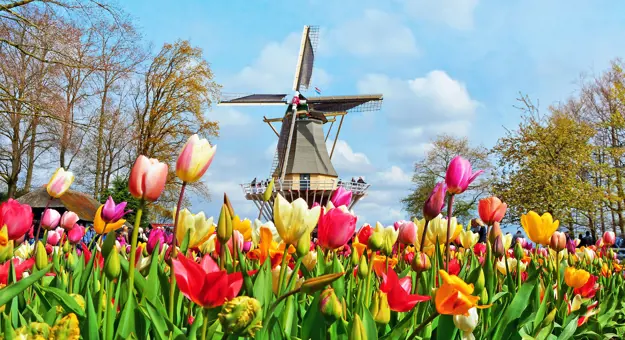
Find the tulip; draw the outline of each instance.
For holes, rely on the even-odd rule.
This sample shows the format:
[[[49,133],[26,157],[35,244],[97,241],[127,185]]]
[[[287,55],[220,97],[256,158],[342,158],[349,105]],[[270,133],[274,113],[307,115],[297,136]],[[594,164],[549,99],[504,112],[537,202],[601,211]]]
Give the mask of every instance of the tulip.
[[[302,292],[308,293],[322,289],[328,285],[329,283],[325,281],[322,277],[318,277],[306,281],[311,285],[304,287],[303,284],[305,281],[301,278],[296,280],[294,289],[302,288]],[[279,286],[281,266],[277,265],[276,267],[272,269],[272,289],[273,293],[277,296],[279,294],[278,290]],[[286,282],[290,281],[292,275],[296,275],[296,278],[298,278],[298,274],[293,272],[291,268],[287,266],[286,268],[284,277]],[[340,276],[338,277],[343,276],[344,273],[336,273]]]
[[[3,225],[0,229],[0,263],[2,263],[9,259],[13,258],[14,252],[14,240],[9,240],[8,235],[7,227]],[[21,257],[24,258],[26,257]]]
[[[521,215],[521,223],[528,236],[534,243],[541,244],[545,246],[549,245],[551,236],[558,228],[559,224],[559,220],[553,221],[553,216],[549,213],[545,213],[540,217],[535,211],[531,211],[526,215]]]
[[[479,234],[473,232],[467,229],[468,230],[462,229],[459,236],[461,245],[466,249],[470,249],[474,247],[477,243],[479,240]]]
[[[516,272],[518,261],[517,259],[513,258],[506,258],[507,265],[508,269],[512,272]],[[507,272],[506,267],[506,263],[504,262],[504,258],[501,259],[496,262],[496,268],[498,269],[501,274],[506,275]],[[520,265],[521,272],[525,271],[527,266],[525,263],[521,262]]]
[[[241,220],[238,215],[234,215],[232,219],[232,227],[233,231],[239,231],[243,237],[244,241],[251,241],[252,239],[252,235],[253,231],[251,225],[251,220],[247,219],[248,218]]]
[[[290,203],[281,195],[277,194],[274,204],[274,219],[276,228],[283,241],[287,244],[295,244],[305,232],[311,232],[316,225],[319,219],[321,207],[315,207],[309,210],[307,203],[301,197]]]
[[[238,335],[254,337],[255,333],[262,328],[261,318],[256,317],[262,313],[262,307],[259,301],[251,297],[245,296],[240,296],[226,302],[223,306],[221,313],[218,314],[218,318],[225,333],[228,334]]]
[[[447,185],[447,191],[452,194],[460,194],[467,190],[468,186],[477,178],[477,176],[484,172],[482,169],[474,173],[473,174],[471,165],[469,161],[459,156],[455,156],[450,162],[446,172],[445,181]]]
[[[350,323],[351,327],[348,333],[348,340],[363,340],[367,339],[367,332],[362,320],[358,314],[354,314],[354,316],[352,322]]]
[[[61,215],[60,214],[57,210],[53,209],[46,209],[43,214],[41,222],[42,227],[47,230],[53,229],[57,227],[58,226],[61,219]]]
[[[302,259],[302,264],[306,267],[308,271],[312,271],[316,266],[317,262],[317,252],[315,251],[309,251]]]
[[[320,298],[319,304],[320,312],[329,323],[332,323],[337,320],[341,318],[343,314],[342,305],[340,301],[336,295],[333,288],[328,287],[321,293]]]
[[[410,294],[412,287],[411,282],[411,277],[409,276],[399,279],[394,269],[388,268],[387,272],[382,274],[382,282],[380,285],[380,290],[387,294],[389,306],[391,310],[399,312],[408,312],[419,302],[431,300],[429,296],[423,296],[415,294]]]
[[[277,242],[281,241],[279,234],[273,222],[269,221],[263,224],[259,219],[255,219],[252,225],[252,240],[255,247],[260,243],[261,227],[264,227],[271,231],[273,241]]]
[[[578,289],[582,287],[589,281],[590,277],[590,273],[582,269],[576,269],[572,267],[567,267],[564,274],[565,283],[570,287],[575,288],[573,289]]]
[[[58,168],[51,178],[47,185],[46,189],[48,194],[52,197],[57,198],[61,197],[69,188],[74,180],[74,176],[72,172],[66,171],[62,168]]]
[[[550,239],[550,243],[549,243],[551,248],[558,252],[564,249],[566,249],[566,235],[562,232],[555,231],[552,235]]]
[[[48,252],[46,248],[41,241],[38,241],[35,245],[35,260],[36,260],[35,264],[37,269],[40,270],[44,268],[48,265]]]
[[[405,245],[416,244],[417,242],[416,237],[417,239],[417,230],[416,225],[412,222],[408,221],[404,221],[400,225],[398,231],[399,231],[398,238],[398,242]]]
[[[197,134],[193,134],[187,141],[181,151],[176,163],[176,175],[184,182],[190,183],[199,181],[198,180],[202,177],[209,167],[214,157],[217,146],[211,146],[209,142],[205,139],[200,139]]]
[[[232,237],[228,240],[227,245],[231,255],[234,257],[237,251],[236,249],[242,249],[244,242],[243,236],[240,232],[235,230],[232,234]],[[221,246],[222,246],[220,242],[215,243],[215,251],[220,254]]]
[[[215,227],[213,221],[213,217],[206,218],[204,212],[201,212],[197,214],[192,214],[187,208],[180,211],[176,233],[177,244],[181,245],[188,231],[189,237],[188,248],[196,248],[207,240],[215,231]],[[176,214],[175,208],[173,214],[174,218]]]
[[[439,215],[429,221],[426,232],[425,246],[434,245],[438,240],[438,244],[444,244],[447,237],[447,230],[448,220]],[[451,228],[450,239],[455,240],[460,234],[463,229],[462,225],[458,224],[456,218],[452,217],[450,225]],[[414,246],[420,246],[421,238],[422,238],[425,226],[425,219],[423,219],[418,221],[417,230],[417,244]]]
[[[103,235],[108,233],[111,231],[116,230],[122,227],[126,221],[125,219],[120,219],[115,222],[111,223],[105,222],[102,216],[102,211],[105,205],[100,205],[96,212],[93,223],[93,227],[96,233]]]
[[[600,286],[597,282],[599,276],[591,275],[590,276],[586,283],[582,286],[574,289],[573,293],[577,295],[581,295],[583,298],[590,299],[594,298]]]
[[[380,222],[378,222],[374,231],[368,241],[369,248],[373,250],[380,250],[384,255],[390,256],[392,253],[393,246],[397,240],[398,236],[398,231],[395,231],[393,226],[384,227]]]
[[[117,279],[119,277],[121,270],[120,260],[118,251],[118,247],[113,247],[112,251],[108,255],[105,263],[104,272],[108,279],[112,281]]]
[[[426,254],[422,252],[416,252],[411,263],[411,266],[414,271],[418,273],[426,271],[430,269],[431,267],[431,262],[427,254]]]
[[[167,164],[159,162],[157,159],[150,159],[142,155],[140,155],[136,160],[131,171],[129,179],[129,191],[133,197],[150,201],[156,201],[163,191],[167,179],[168,169]]]
[[[48,231],[47,238],[47,244],[54,246],[58,245],[59,242],[61,238],[63,229],[61,228],[57,228],[59,229]]]
[[[474,339],[472,332],[477,326],[479,319],[478,313],[477,312],[477,308],[474,307],[468,310],[468,315],[454,315],[453,318],[454,325],[461,330],[463,339]]]
[[[348,211],[345,205],[335,208],[333,207],[331,201],[328,206],[332,207],[327,211],[323,211],[319,219],[318,226],[318,236],[319,244],[323,249],[333,250],[344,246],[351,238],[355,232],[357,217]]]
[[[103,207],[102,212],[102,219],[107,223],[113,223],[123,218],[127,214],[132,210],[124,210],[127,204],[125,201],[115,205],[115,203],[111,196],[109,196]]]
[[[8,285],[9,270],[12,263],[15,272],[16,280],[19,281],[23,276],[24,272],[31,269],[35,263],[35,258],[31,258],[25,261],[21,261],[17,258],[13,258],[11,261],[7,261],[0,265],[0,285]]]
[[[60,219],[60,225],[63,229],[67,230],[71,230],[78,221],[79,220],[79,216],[75,213],[71,211],[66,211],[62,216]]]
[[[226,301],[231,300],[238,295],[243,283],[242,273],[238,272],[228,274],[225,270],[220,272],[218,264],[208,255],[205,255],[199,264],[192,260],[188,259],[182,254],[178,254],[177,258],[172,260],[177,285],[183,295],[198,305],[204,308],[214,308],[223,305]]]
[[[485,199],[481,199],[478,204],[478,212],[481,219],[484,223],[488,225],[492,225],[496,222],[501,222],[505,214],[507,209],[507,203],[502,203],[500,199],[494,196]]]
[[[606,231],[603,236],[603,238],[602,238],[605,245],[609,247],[615,244],[616,238],[615,233],[611,231]]]
[[[444,206],[445,202],[445,197],[447,189],[447,185],[443,182],[438,182],[435,186],[433,190],[423,206],[423,214],[425,219],[429,221],[437,217],[441,212]]]
[[[352,197],[352,192],[347,190],[343,187],[342,186],[338,186],[337,188],[330,199],[330,202],[336,207],[344,206],[349,207]]]
[[[27,242],[25,242],[15,249],[14,255],[19,258],[23,260],[26,260],[32,256],[34,250],[34,246]],[[0,238],[2,237],[0,231]],[[0,259],[0,263],[3,262]]]
[[[77,244],[84,237],[86,230],[83,226],[77,225],[75,225],[72,229],[67,232],[68,239],[70,243],[75,244]]]
[[[439,270],[439,276],[443,279],[443,283],[437,291],[435,297],[435,303],[437,311],[441,314],[450,315],[469,315],[469,310],[477,306],[477,301],[481,298],[471,295],[474,290],[473,284],[468,284],[458,277],[454,275],[450,275],[443,270]]]
[[[389,307],[388,299],[387,294],[379,290],[374,293],[369,310],[370,310],[372,316],[374,321],[379,325],[387,325],[390,321],[391,311]]]
[[[358,242],[365,245],[368,243],[369,237],[373,234],[374,230],[369,224],[364,224],[358,232],[357,235]]]
[[[8,237],[9,240],[16,240],[25,235],[31,227],[33,222],[33,215],[31,207],[26,204],[21,204],[16,200],[9,198],[7,201],[0,204],[0,227],[6,225]]]

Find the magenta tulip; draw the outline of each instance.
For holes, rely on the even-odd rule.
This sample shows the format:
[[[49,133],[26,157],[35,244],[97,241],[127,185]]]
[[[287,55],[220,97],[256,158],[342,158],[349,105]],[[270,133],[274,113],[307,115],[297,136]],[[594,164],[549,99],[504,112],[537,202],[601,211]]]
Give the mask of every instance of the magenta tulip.
[[[48,230],[56,228],[59,224],[61,219],[61,215],[60,214],[57,210],[53,209],[46,209],[43,214],[41,224],[44,229]]]
[[[11,198],[1,204],[0,205],[0,228],[6,225],[9,240],[15,240],[25,235],[32,226],[33,220],[33,215],[31,207],[26,204],[21,204],[17,201]]]
[[[318,221],[318,240],[321,247],[325,249],[336,249],[341,247],[347,243],[353,236],[356,228],[357,217],[349,212],[345,206],[342,206],[338,208],[331,208],[326,212],[324,210]]]
[[[474,173],[472,171],[471,163],[467,160],[459,156],[455,156],[451,161],[447,170],[445,180],[448,192],[452,194],[460,194],[467,190],[468,186],[484,171],[480,170]]]
[[[157,244],[159,244],[159,247],[158,252],[160,253],[164,243],[166,243],[166,239],[164,230],[159,228],[155,229],[153,229],[149,234],[146,246],[146,250],[147,250],[149,254],[152,254]]]
[[[111,196],[109,196],[102,209],[101,216],[105,223],[114,223],[124,217],[128,213],[132,210],[124,210],[128,202],[122,202],[116,205]]]
[[[398,242],[405,245],[416,244],[417,230],[416,226],[413,222],[407,221],[402,221],[398,229],[399,233],[398,234]]]
[[[86,231],[84,227],[77,224],[72,228],[72,229],[67,232],[69,242],[73,244],[76,244],[81,241],[84,236]]]
[[[60,220],[60,226],[66,230],[71,230],[77,222],[78,222],[79,218],[77,214],[71,211],[66,211],[62,216]]]
[[[343,187],[339,186],[334,192],[330,200],[336,208],[337,207],[344,205],[348,207],[351,202],[352,196],[352,192],[347,190]]]
[[[425,219],[429,221],[437,217],[441,212],[444,206],[445,202],[445,198],[447,187],[445,183],[439,181],[435,186],[432,192],[426,201],[423,208],[423,214]]]

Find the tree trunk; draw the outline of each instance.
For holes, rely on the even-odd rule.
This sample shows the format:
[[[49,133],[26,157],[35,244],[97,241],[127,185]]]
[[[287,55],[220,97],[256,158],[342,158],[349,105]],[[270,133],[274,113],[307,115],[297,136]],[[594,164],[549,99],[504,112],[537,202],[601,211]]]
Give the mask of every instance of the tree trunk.
[[[96,164],[94,184],[94,197],[99,197],[100,192],[102,189],[102,167],[103,135],[105,120],[105,108],[107,97],[108,91],[108,87],[107,78],[105,74],[104,80],[104,84],[101,102],[100,112],[98,126],[97,142],[96,149],[97,147],[96,156]]]
[[[33,173],[35,162],[35,156],[36,142],[38,123],[38,117],[39,111],[35,109],[33,120],[31,126],[31,132],[29,144],[28,155],[28,160],[26,176],[24,187],[25,192],[29,192],[32,186],[32,181]]]

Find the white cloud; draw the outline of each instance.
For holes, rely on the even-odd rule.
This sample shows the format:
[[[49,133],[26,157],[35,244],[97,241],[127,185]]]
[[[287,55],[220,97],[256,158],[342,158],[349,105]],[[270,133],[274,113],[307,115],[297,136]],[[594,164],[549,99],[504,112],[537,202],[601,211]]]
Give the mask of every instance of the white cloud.
[[[227,86],[226,91],[241,91],[261,93],[282,93],[291,94],[293,82],[301,40],[301,33],[291,33],[281,42],[271,42],[262,49],[258,58],[250,65],[245,67],[234,76],[226,81]],[[330,78],[326,71],[318,67],[314,67],[312,82],[317,86],[322,86],[328,83]]]
[[[453,28],[461,30],[472,29],[474,21],[473,19],[475,8],[477,7],[479,0],[400,0],[403,4],[406,12],[411,15],[417,18],[434,21],[441,22]]]
[[[208,118],[214,121],[218,122],[220,127],[239,127],[247,125],[253,122],[249,115],[245,114],[240,111],[228,106],[219,106],[214,109],[207,114]]]
[[[465,85],[461,82],[452,78],[444,71],[434,70],[422,77],[407,80],[396,78],[392,78],[382,74],[368,74],[356,84],[361,93],[383,93],[385,97],[384,114],[389,117],[390,127],[393,131],[390,138],[391,148],[396,154],[414,161],[418,157],[422,157],[424,151],[430,147],[429,142],[436,136],[442,133],[464,136],[468,134],[476,111],[480,103],[472,99]]]
[[[331,46],[331,48],[325,48],[324,51],[339,50],[344,51],[359,56],[367,57],[394,56],[414,56],[419,53],[413,32],[410,28],[403,24],[401,18],[379,10],[371,9],[366,9],[361,17],[344,21],[336,27],[327,31],[327,37],[322,37],[324,40],[324,46]]]
[[[377,183],[385,183],[386,185],[400,187],[405,188],[409,187],[412,179],[412,176],[404,171],[401,167],[393,165],[390,169],[377,173]]]
[[[347,142],[339,139],[337,141],[333,156],[332,157],[332,162],[337,172],[345,171],[348,172],[355,172],[359,174],[365,174],[372,171],[373,167],[367,156],[363,153],[359,152],[355,152]],[[331,139],[326,143],[328,152],[330,154],[333,143]]]

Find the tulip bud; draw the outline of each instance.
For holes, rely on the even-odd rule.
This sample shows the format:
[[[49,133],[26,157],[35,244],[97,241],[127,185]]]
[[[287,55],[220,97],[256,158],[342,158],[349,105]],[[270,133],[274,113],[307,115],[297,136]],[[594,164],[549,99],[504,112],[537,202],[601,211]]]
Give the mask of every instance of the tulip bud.
[[[350,257],[351,263],[353,266],[357,266],[358,265],[360,260],[359,259],[358,251],[355,251],[355,250],[351,252]]]
[[[65,253],[69,253],[70,251],[70,246],[69,241],[65,241],[63,245],[63,252]]]
[[[70,272],[72,272],[76,269],[77,263],[76,256],[73,254],[75,253],[69,252],[67,256],[67,267]]]
[[[388,324],[390,321],[390,308],[388,302],[387,294],[379,290],[374,293],[372,300],[372,303],[369,309],[372,315],[374,320],[377,324],[384,325]]]
[[[235,214],[233,208],[229,199],[226,193],[224,193],[224,203],[228,209],[231,219],[232,218],[236,215]]]
[[[439,215],[442,210],[444,206],[445,197],[447,192],[447,185],[443,182],[441,182],[436,184],[433,190],[423,206],[423,214],[425,219],[429,221],[435,218]]]
[[[483,289],[480,295],[480,304],[487,304],[489,301],[488,293],[487,289]]]
[[[300,290],[304,293],[309,294],[313,293],[322,289],[329,285],[333,282],[341,277],[346,273],[341,272],[340,273],[336,273],[323,275],[318,277],[314,277],[306,280],[302,283]]]
[[[376,251],[381,250],[384,246],[384,237],[382,233],[378,233],[376,232],[371,235],[368,240],[368,246],[372,251]]]
[[[514,255],[517,260],[517,261],[522,259],[524,255],[524,251],[521,244],[517,242],[514,247]]]
[[[412,269],[417,273],[426,271],[430,269],[431,267],[431,263],[428,255],[422,252],[417,251],[414,256],[412,261],[411,264]]]
[[[491,228],[490,232],[488,236],[491,243],[492,244],[494,244],[497,237],[498,236],[502,236],[502,232],[500,228],[500,224],[499,222],[495,222]]]
[[[332,323],[338,319],[342,318],[343,313],[342,309],[342,305],[332,288],[326,288],[321,294],[320,298],[321,298],[319,305],[320,310],[322,314],[325,318],[328,323]]]
[[[14,247],[14,242],[8,239],[8,234],[7,227],[5,226],[0,228],[0,263],[3,263],[13,257]]]
[[[304,257],[310,250],[311,234],[306,232],[306,233],[302,234],[302,235],[298,241],[297,244],[296,250],[298,257]]]
[[[367,261],[366,256],[361,256],[360,261],[358,265],[358,276],[360,279],[364,279],[367,277],[369,270],[367,263]]]
[[[37,269],[40,270],[44,268],[48,265],[48,255],[45,247],[41,241],[38,241],[36,245],[35,262]]]
[[[229,210],[225,204],[222,207],[221,212],[219,218],[217,229],[217,235],[218,239],[222,246],[226,245],[230,239],[232,235],[232,219],[229,213]]]
[[[106,260],[104,271],[109,280],[113,281],[119,277],[121,269],[119,256],[117,247],[113,247],[112,251],[109,254]]]
[[[467,315],[462,314],[454,315],[453,318],[453,322],[456,327],[461,330],[464,339],[471,338],[466,335],[472,335],[473,330],[476,328],[479,320],[479,318],[476,307],[472,307],[468,312]]]
[[[469,275],[466,281],[467,283],[471,283],[474,284],[474,290],[473,295],[479,295],[483,289],[485,285],[485,278],[483,270],[481,266],[479,266],[473,270]]]
[[[556,251],[558,252],[566,248],[566,236],[564,233],[556,231],[552,235],[550,239],[550,247]]]
[[[366,340],[367,338],[367,333],[361,319],[358,314],[355,314],[352,320],[350,329],[349,331],[348,340]]]
[[[493,254],[498,258],[504,255],[505,254],[505,250],[502,239],[501,235],[500,235],[496,237],[493,243]]]
[[[263,199],[265,202],[269,201],[272,195],[274,186],[274,178],[272,178],[265,190],[263,194]]]
[[[251,297],[245,296],[239,296],[227,302],[223,305],[221,313],[218,316],[220,322],[225,333],[239,335],[254,337],[255,333],[262,328],[262,322],[261,318],[262,314],[262,310],[259,301]]]

